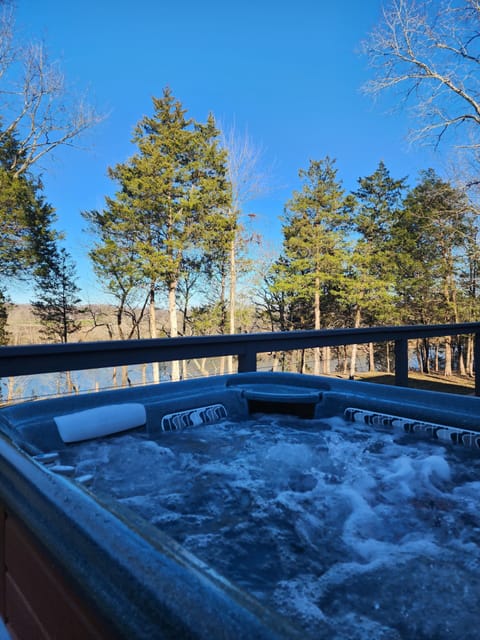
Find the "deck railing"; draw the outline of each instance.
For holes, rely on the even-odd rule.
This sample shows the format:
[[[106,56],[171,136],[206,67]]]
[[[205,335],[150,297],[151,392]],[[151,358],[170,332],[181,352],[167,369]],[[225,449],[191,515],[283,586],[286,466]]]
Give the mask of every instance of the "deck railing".
[[[265,353],[357,344],[395,342],[395,385],[408,386],[408,341],[413,339],[466,335],[474,335],[474,372],[480,371],[480,323],[455,324],[403,326],[346,329],[263,333],[132,340],[0,347],[0,378],[14,376],[100,368],[105,367],[233,355],[238,357],[238,372],[256,371],[258,353]],[[475,395],[480,395],[480,375],[475,375]]]

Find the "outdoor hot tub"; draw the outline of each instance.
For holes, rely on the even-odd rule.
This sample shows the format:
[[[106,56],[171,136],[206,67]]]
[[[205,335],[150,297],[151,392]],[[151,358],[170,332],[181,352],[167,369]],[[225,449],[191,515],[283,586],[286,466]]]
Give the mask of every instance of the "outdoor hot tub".
[[[475,638],[480,620],[480,399],[297,374],[247,373],[19,404],[0,410],[0,503],[2,510],[0,604],[7,627],[18,638],[333,638],[340,640],[360,638]]]

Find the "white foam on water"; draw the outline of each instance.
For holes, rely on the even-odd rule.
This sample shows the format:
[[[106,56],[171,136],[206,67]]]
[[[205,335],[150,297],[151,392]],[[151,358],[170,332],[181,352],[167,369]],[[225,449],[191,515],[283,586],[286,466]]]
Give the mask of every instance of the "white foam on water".
[[[136,433],[72,446],[60,455],[62,464],[76,464],[77,474],[94,474],[90,490],[109,494],[169,534],[205,562],[318,639],[325,636],[336,640],[378,638],[385,640],[475,638],[480,624],[480,455],[439,442],[431,443],[383,427],[379,430],[360,423],[346,423],[341,417],[325,421],[268,416],[239,424],[226,420],[218,425],[200,425],[178,432],[165,432],[154,442]]]

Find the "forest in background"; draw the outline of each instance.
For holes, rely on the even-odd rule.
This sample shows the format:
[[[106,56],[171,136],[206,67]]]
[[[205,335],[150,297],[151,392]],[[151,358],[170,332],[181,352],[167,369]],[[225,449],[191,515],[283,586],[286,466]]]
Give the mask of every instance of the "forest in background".
[[[0,345],[34,337],[19,331],[6,287],[23,278],[34,282],[33,315],[36,340],[56,342],[105,338],[122,339],[245,332],[475,321],[479,319],[478,268],[477,144],[480,107],[477,102],[480,10],[476,2],[467,0],[457,7],[440,6],[433,16],[429,3],[391,1],[379,26],[363,45],[377,76],[365,89],[375,94],[401,84],[406,95],[414,94],[422,124],[416,134],[441,144],[451,134],[460,137],[469,173],[445,179],[427,167],[410,186],[403,176],[393,176],[381,160],[374,173],[360,177],[356,189],[346,193],[332,157],[311,158],[299,171],[300,187],[285,204],[282,219],[283,244],[279,256],[262,255],[263,240],[255,231],[255,220],[245,215],[247,202],[268,186],[258,164],[258,151],[250,139],[220,129],[211,113],[203,123],[194,120],[168,87],[152,101],[152,113],[139,120],[132,136],[135,154],[107,170],[116,190],[101,209],[82,212],[91,237],[89,256],[109,307],[85,306],[78,288],[76,266],[54,228],[54,207],[46,201],[37,161],[58,146],[65,145],[103,118],[91,108],[70,102],[60,78],[55,75],[38,48],[14,46],[13,4],[3,1],[0,37],[0,97],[3,101],[0,124]],[[446,339],[441,344],[427,341],[415,345],[421,371],[441,367],[447,376],[456,368],[461,374],[472,373],[472,343],[469,338]],[[355,374],[358,349],[354,346],[341,358],[316,349],[311,363],[295,362],[296,369],[327,373],[338,367]],[[12,94],[9,76],[22,62],[24,80]],[[171,380],[182,376],[178,363],[172,363]],[[375,354],[369,349],[369,367],[375,367]],[[389,368],[389,356],[376,355]],[[161,379],[159,369],[153,370],[153,381]],[[234,370],[230,358],[225,370]]]

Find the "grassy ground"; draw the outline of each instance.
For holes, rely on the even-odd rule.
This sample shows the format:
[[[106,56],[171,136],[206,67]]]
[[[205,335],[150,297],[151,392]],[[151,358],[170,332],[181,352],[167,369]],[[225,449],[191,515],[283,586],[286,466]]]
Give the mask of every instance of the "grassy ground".
[[[447,378],[441,374],[426,374],[411,372],[409,374],[409,387],[419,389],[466,395],[473,395],[474,391],[474,381],[472,378],[454,375]],[[358,373],[355,377],[356,380],[363,380],[383,384],[394,385],[394,374],[370,373]]]

